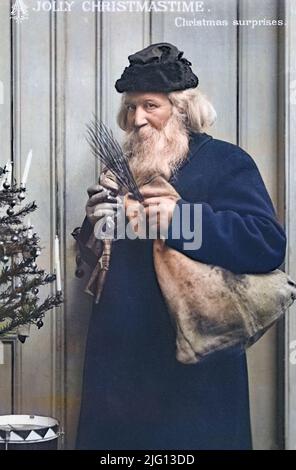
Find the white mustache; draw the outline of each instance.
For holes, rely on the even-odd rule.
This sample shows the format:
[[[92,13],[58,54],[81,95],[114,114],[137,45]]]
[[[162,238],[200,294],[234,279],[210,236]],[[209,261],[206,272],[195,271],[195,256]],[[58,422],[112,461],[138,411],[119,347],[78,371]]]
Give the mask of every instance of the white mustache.
[[[186,157],[188,152],[188,132],[181,118],[175,113],[170,118],[162,129],[156,129],[149,123],[139,128],[133,128],[127,133],[123,147],[129,157],[131,169],[138,184],[142,184],[150,177],[161,173],[167,180],[178,167]]]

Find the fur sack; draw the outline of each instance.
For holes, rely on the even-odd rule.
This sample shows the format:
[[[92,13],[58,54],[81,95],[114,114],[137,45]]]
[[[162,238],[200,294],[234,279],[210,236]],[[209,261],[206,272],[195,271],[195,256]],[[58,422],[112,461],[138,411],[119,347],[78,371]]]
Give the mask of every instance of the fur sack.
[[[176,328],[176,334],[177,358],[180,362],[189,364],[196,363],[209,354],[222,349],[238,345],[247,347],[255,343],[272,324],[281,317],[292,304],[296,297],[296,284],[287,274],[278,269],[266,274],[235,274],[223,268],[198,262],[179,252],[167,246],[163,240],[155,240],[153,247],[154,265],[159,285]],[[156,187],[167,187],[169,193],[176,194],[174,188],[161,177],[156,177],[153,183]]]
[[[253,274],[237,275],[222,268],[201,263],[193,260],[179,252],[166,246],[162,240],[155,240],[154,245],[154,264],[158,281],[170,313],[176,326],[177,359],[183,363],[196,363],[208,354],[218,350],[237,345],[248,347],[258,340],[269,327],[284,314],[285,310],[292,304],[296,297],[296,284],[283,272],[278,270],[265,274]]]

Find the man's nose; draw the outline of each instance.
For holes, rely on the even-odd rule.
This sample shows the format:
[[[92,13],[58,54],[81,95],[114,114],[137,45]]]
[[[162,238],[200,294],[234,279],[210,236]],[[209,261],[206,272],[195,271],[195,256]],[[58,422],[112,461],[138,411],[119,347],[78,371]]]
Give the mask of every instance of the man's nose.
[[[135,111],[134,118],[134,125],[137,127],[141,127],[147,124],[148,123],[145,110],[141,107],[137,107]]]

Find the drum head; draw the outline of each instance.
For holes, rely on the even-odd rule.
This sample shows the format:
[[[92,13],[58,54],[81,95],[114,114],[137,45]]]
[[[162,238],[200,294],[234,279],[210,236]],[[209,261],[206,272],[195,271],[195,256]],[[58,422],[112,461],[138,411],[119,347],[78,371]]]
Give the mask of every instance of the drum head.
[[[43,442],[58,438],[59,423],[55,418],[30,415],[4,415],[0,417],[0,443],[12,443],[19,444]]]

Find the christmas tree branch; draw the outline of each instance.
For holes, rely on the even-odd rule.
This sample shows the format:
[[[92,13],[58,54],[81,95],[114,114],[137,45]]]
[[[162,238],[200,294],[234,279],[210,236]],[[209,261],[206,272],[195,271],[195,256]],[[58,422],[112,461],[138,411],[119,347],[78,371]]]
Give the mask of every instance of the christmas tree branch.
[[[17,212],[10,216],[5,216],[0,218],[0,224],[13,224],[17,225],[22,223],[23,222],[19,219],[24,217],[37,209],[37,206],[34,200],[33,202],[28,204],[21,209]],[[1,190],[0,193],[1,195]]]
[[[13,316],[6,317],[5,321],[2,326],[0,322],[0,334],[4,334],[19,326],[23,324],[32,324],[37,322],[44,317],[45,313],[49,310],[59,306],[63,303],[63,298],[58,294],[54,296],[48,296],[42,304],[38,306],[31,304],[30,303],[26,304],[26,309],[22,308],[19,312],[15,311]]]

